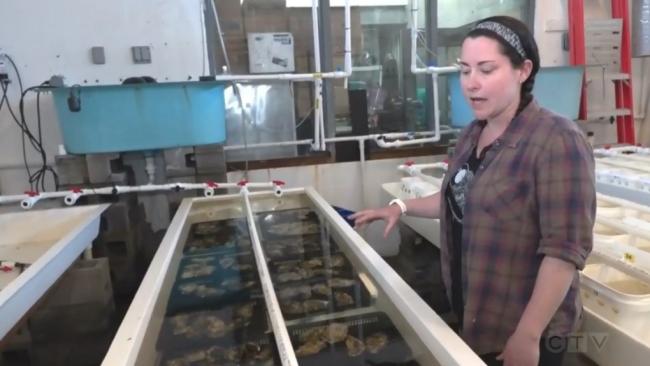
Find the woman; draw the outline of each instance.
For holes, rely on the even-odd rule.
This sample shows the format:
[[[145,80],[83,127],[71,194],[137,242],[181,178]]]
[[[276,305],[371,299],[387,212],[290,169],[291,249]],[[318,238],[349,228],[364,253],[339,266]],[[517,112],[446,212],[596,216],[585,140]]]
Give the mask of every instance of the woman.
[[[591,148],[575,123],[540,107],[531,94],[539,64],[538,49],[533,37],[524,24],[513,18],[500,16],[485,19],[469,32],[462,44],[460,63],[462,89],[477,119],[461,133],[440,194],[404,202],[395,199],[385,208],[361,211],[353,216],[357,227],[378,219],[386,220],[385,235],[393,228],[403,214],[440,219],[442,275],[453,309],[459,319],[461,336],[486,363],[498,365],[560,365],[563,357],[567,336],[576,329],[581,316],[578,270],[582,269],[592,246],[592,232],[595,215],[594,161]]]

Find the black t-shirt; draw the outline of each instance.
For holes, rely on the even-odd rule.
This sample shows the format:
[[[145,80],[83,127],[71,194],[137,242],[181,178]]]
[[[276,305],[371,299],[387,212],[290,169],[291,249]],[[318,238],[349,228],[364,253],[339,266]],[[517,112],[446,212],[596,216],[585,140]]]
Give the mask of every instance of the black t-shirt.
[[[451,214],[452,235],[451,239],[452,245],[450,266],[451,270],[452,292],[451,296],[452,300],[452,309],[458,318],[461,329],[463,321],[465,285],[462,273],[462,254],[463,256],[462,241],[463,221],[466,196],[468,193],[468,188],[473,179],[475,174],[484,158],[485,154],[490,147],[485,147],[478,158],[475,146],[467,161],[458,171],[454,172],[445,191],[444,199],[447,199],[447,207]]]

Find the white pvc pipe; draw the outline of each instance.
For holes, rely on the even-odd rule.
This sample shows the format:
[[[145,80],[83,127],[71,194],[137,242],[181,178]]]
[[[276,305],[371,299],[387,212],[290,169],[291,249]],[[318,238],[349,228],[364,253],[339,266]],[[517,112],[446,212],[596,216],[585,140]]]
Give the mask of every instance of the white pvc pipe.
[[[0,196],[0,204],[6,204],[20,202],[21,207],[25,209],[30,209],[41,200],[46,199],[63,198],[66,205],[71,206],[75,204],[80,197],[91,195],[111,195],[138,192],[172,191],[203,190],[204,196],[209,197],[213,196],[216,189],[242,188],[244,187],[257,189],[260,188],[269,188],[274,189],[276,195],[282,195],[282,190],[281,186],[285,183],[278,181],[258,183],[242,181],[238,183],[174,183],[158,185],[154,185],[150,184],[138,186],[115,186],[90,189],[78,189],[63,191],[31,193],[27,193],[22,195]]]
[[[315,98],[314,103],[314,126],[315,150],[324,150],[322,138],[324,138],[324,118],[322,104],[322,79],[318,79],[314,80],[314,93]],[[322,70],[320,56],[320,38],[318,12],[318,0],[312,0],[312,17],[314,53],[315,73],[321,73]]]
[[[231,67],[226,47],[224,42],[223,35],[220,24],[218,13],[216,7],[216,5],[214,1],[210,1],[210,4],[213,15],[216,25],[221,47],[224,54],[224,58],[229,74],[231,71]]]
[[[351,72],[343,71],[334,71],[332,72],[319,73],[315,72],[313,73],[291,74],[270,74],[248,75],[244,74],[238,75],[232,75],[224,74],[215,76],[214,79],[218,81],[243,81],[241,82],[250,81],[271,80],[278,81],[276,80],[298,81],[313,81],[323,79],[342,79],[350,76]]]
[[[459,71],[459,68],[456,66],[450,66],[440,67],[430,66],[423,68],[418,68],[416,60],[417,60],[417,41],[418,11],[419,11],[417,2],[419,0],[412,0],[411,3],[412,20],[411,31],[411,72],[415,74],[419,74],[428,73],[438,74],[451,73]]]

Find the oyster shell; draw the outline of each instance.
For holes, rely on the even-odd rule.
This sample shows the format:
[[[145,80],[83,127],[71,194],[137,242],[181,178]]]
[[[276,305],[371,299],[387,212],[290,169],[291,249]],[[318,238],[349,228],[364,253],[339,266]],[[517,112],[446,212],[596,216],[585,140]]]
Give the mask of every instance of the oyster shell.
[[[279,223],[271,225],[268,227],[267,231],[272,234],[280,236],[287,236],[304,235],[315,234],[320,232],[320,224],[316,222],[305,221],[307,222],[295,222]]]
[[[277,275],[277,281],[281,283],[289,282],[294,281],[298,281],[303,279],[303,274],[302,274],[298,272],[288,272],[284,273],[281,273]]]
[[[369,352],[373,354],[377,353],[386,346],[389,337],[385,333],[379,332],[373,334],[366,338],[365,342],[366,348]]]
[[[311,328],[307,330],[299,337],[300,341],[304,343],[307,342],[323,341],[332,344],[344,341],[348,334],[348,325],[341,323],[332,323],[325,326],[319,326]]]
[[[299,297],[301,299],[310,299],[312,290],[309,285],[301,285],[303,286],[287,287],[279,290],[277,294],[279,299],[284,300],[290,299],[295,297]]]
[[[312,286],[312,291],[317,294],[324,296],[330,296],[332,292],[332,291],[331,287],[327,284],[323,283],[319,283]]]
[[[301,357],[312,355],[319,353],[326,346],[326,342],[321,340],[313,340],[307,342],[299,347],[296,351],[296,356]]]
[[[334,295],[335,302],[337,306],[342,307],[353,305],[355,302],[353,298],[348,293],[342,292],[335,292]]]
[[[224,269],[227,269],[231,267],[235,264],[236,261],[235,258],[231,257],[224,257],[219,260],[219,262],[220,266]]]
[[[295,315],[302,314],[305,312],[303,302],[297,301],[291,301],[293,302],[288,302],[281,304],[282,311],[286,314],[291,315]]]
[[[341,323],[332,323],[328,325],[327,334],[327,341],[331,344],[341,342],[345,340],[348,334],[348,325]]]
[[[197,277],[208,276],[212,274],[216,270],[216,266],[207,265],[201,264],[194,263],[184,266],[180,277],[183,279],[188,279]]]
[[[303,306],[304,312],[305,312],[309,313],[322,311],[327,309],[329,304],[329,301],[321,300],[307,300],[303,302]]]
[[[329,282],[330,287],[335,288],[344,288],[353,286],[358,283],[357,282],[357,281],[350,279],[336,278],[332,278]]]
[[[170,318],[169,320],[171,324],[172,328],[172,335],[179,335],[187,333],[190,327],[189,324],[190,319],[189,315],[185,314],[181,314]]]
[[[219,318],[211,315],[195,319],[193,326],[198,327],[204,327],[206,337],[217,338],[224,336],[228,329],[224,321]]]
[[[342,267],[346,265],[346,259],[342,255],[338,254],[331,256],[331,267],[335,268],[340,267]]]
[[[251,302],[243,305],[241,305],[237,308],[235,312],[238,317],[243,318],[243,320],[247,320],[251,318],[252,318],[254,310],[255,304],[255,302]]]
[[[314,258],[304,262],[301,264],[303,268],[308,269],[312,269],[320,267],[324,266],[323,265],[323,260],[320,258]]]
[[[347,336],[345,343],[347,350],[348,355],[351,357],[355,357],[360,355],[365,351],[365,347],[364,342],[352,336]]]

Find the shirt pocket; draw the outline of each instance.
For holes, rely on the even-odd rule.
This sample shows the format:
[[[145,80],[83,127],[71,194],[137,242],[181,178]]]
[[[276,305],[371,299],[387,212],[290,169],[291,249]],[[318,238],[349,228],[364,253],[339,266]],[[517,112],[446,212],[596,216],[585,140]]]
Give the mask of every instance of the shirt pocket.
[[[480,200],[482,208],[494,219],[501,221],[519,221],[526,217],[526,204],[532,187],[527,181],[514,178],[503,178],[493,182],[489,182],[484,189],[484,193]]]

